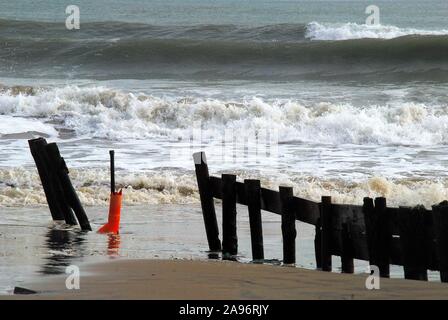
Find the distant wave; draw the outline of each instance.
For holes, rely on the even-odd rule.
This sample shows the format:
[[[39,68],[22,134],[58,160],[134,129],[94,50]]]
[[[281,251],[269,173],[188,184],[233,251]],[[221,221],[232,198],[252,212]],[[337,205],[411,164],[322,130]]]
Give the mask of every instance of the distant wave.
[[[15,133],[21,128],[25,131],[30,120],[36,121],[36,128],[53,136],[59,130],[68,131],[79,137],[115,139],[126,138],[143,139],[154,136],[165,136],[173,139],[190,137],[193,128],[199,123],[203,125],[204,131],[210,138],[222,136],[225,129],[234,129],[242,134],[251,130],[278,130],[280,141],[300,140],[313,143],[393,145],[448,145],[448,133],[445,126],[448,121],[448,107],[444,105],[427,105],[423,103],[399,102],[377,105],[368,104],[362,107],[355,107],[351,104],[318,102],[306,105],[294,100],[250,98],[239,100],[227,100],[183,97],[157,97],[149,95],[128,93],[103,87],[70,87],[35,90],[33,94],[22,94],[16,90],[6,91],[0,94],[0,120],[8,125],[0,125],[0,135]]]
[[[165,26],[111,22],[85,23],[79,32],[69,34],[62,24],[0,20],[0,66],[0,76],[9,77],[112,79],[144,79],[171,78],[188,80],[197,79],[265,79],[280,80],[303,79],[319,79],[357,81],[367,80],[378,81],[448,81],[448,36],[446,31],[425,31],[384,26],[372,27],[354,24],[334,26],[312,23],[307,25],[299,24],[285,24],[256,27],[243,27],[231,25]]]
[[[411,28],[402,28],[391,25],[370,25],[353,23],[323,24],[316,22],[311,22],[306,27],[305,37],[312,40],[342,40],[365,39],[390,39],[412,35],[417,36],[435,36],[448,35],[448,29],[436,30],[423,30]]]

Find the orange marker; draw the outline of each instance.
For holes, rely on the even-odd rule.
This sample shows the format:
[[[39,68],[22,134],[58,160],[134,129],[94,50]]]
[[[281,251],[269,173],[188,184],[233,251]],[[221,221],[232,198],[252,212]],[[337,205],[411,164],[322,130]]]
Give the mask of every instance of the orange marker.
[[[118,192],[115,191],[115,182],[114,155],[114,151],[110,149],[110,155],[111,177],[111,186],[110,205],[109,210],[108,223],[101,227],[98,231],[100,233],[111,233],[118,234],[119,232],[120,221],[122,198],[122,189]]]

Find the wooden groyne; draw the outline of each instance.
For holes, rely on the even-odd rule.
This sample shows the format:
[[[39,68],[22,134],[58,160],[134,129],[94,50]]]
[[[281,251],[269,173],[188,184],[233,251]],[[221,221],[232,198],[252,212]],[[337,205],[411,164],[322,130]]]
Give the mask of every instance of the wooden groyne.
[[[31,153],[34,159],[53,220],[57,221],[61,220],[70,225],[75,225],[79,224],[82,230],[86,230],[90,231],[91,227],[88,218],[84,209],[70,180],[68,168],[63,157],[61,157],[59,149],[56,143],[49,143],[43,138],[28,140]]]
[[[332,203],[330,196],[323,196],[320,203],[294,196],[292,187],[281,187],[276,191],[260,187],[260,181],[251,179],[238,182],[235,175],[224,174],[220,177],[210,176],[204,151],[193,155],[208,243],[211,251],[222,251],[214,204],[214,199],[222,199],[222,229],[223,235],[222,248],[223,256],[236,255],[238,246],[236,218],[237,213],[236,204],[248,206],[253,260],[264,260],[261,210],[281,215],[281,230],[283,241],[283,263],[288,264],[295,264],[296,220],[313,225],[316,229],[315,242],[315,255],[317,268],[326,271],[332,271],[332,255],[341,257],[342,273],[354,273],[354,259],[364,260],[379,268],[381,277],[390,277],[390,265],[403,266],[406,279],[423,280],[428,281],[427,270],[440,271],[441,282],[448,282],[448,202],[444,201],[428,210],[422,206],[412,207],[388,207],[386,198],[364,198],[363,205],[349,205]]]

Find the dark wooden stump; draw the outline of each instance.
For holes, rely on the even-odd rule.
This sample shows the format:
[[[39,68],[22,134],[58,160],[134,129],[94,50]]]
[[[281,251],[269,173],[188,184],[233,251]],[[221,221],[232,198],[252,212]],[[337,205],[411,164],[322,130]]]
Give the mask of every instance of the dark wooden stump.
[[[353,241],[351,237],[351,232],[350,223],[343,223],[342,228],[342,245],[341,262],[342,272],[345,273],[350,273],[350,274],[354,273],[354,254]]]
[[[198,186],[202,210],[206,233],[210,251],[221,251],[221,242],[219,238],[219,232],[215,209],[213,196],[209,180],[209,171],[206,159],[206,156],[204,152],[198,152],[193,155]]]
[[[408,208],[410,207],[400,207],[398,216],[400,235],[400,243],[403,256],[403,264],[405,276],[406,279],[420,280],[427,281],[428,277],[427,272],[428,252],[426,247],[425,222],[426,209],[422,207]]]
[[[77,218],[81,228],[83,230],[91,231],[92,230],[87,216],[78,197],[74,188],[70,180],[68,173],[68,169],[63,158],[61,156],[58,148],[56,143],[51,143],[46,145],[45,149],[46,149],[49,160],[51,164],[55,169],[66,200],[74,212]]]
[[[363,209],[366,226],[367,239],[369,251],[369,259],[370,265],[374,265],[378,267],[380,271],[380,276],[388,278],[390,274],[390,249],[392,237],[390,227],[390,218],[387,212],[386,199],[384,198],[376,198],[374,206],[372,198],[364,198],[364,204]]]
[[[252,180],[248,179],[244,180],[246,196],[246,200],[248,208],[250,226],[252,255],[253,260],[264,260],[263,235],[262,227],[261,204],[261,189],[259,180]]]
[[[297,233],[295,223],[295,215],[294,211],[292,207],[293,191],[293,187],[286,187],[280,186],[279,190],[281,203],[281,210],[282,214],[281,219],[281,225],[283,241],[283,264],[294,264],[296,261],[296,249],[295,242]]]
[[[320,213],[321,231],[321,261],[322,271],[332,271],[332,255],[331,251],[332,231],[331,223],[332,210],[331,197],[327,196],[322,196],[321,201]]]
[[[32,139],[28,141],[31,153],[34,159],[39,175],[47,201],[52,218],[56,221],[61,220],[65,220],[65,223],[72,225],[77,225],[77,222],[73,213],[66,200],[58,178],[55,170],[48,157],[46,149],[47,141],[43,138],[38,138],[36,139]]]
[[[230,255],[232,256],[237,255],[238,249],[237,229],[236,214],[237,216],[236,207],[236,176],[229,174],[222,174],[222,197],[223,241],[223,255]]]
[[[440,276],[442,282],[448,282],[448,224],[448,203],[445,202],[438,205],[432,207],[433,211],[433,217],[435,233],[437,245],[437,249],[439,264]]]

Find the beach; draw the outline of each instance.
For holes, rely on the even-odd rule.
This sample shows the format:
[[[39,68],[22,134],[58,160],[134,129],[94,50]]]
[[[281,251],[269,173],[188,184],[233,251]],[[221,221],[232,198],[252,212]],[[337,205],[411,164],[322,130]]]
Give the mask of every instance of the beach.
[[[44,282],[27,284],[27,288],[38,292],[37,294],[16,296],[6,298],[45,299],[135,299],[180,300],[345,300],[370,299],[448,299],[448,289],[445,284],[398,279],[381,279],[379,290],[369,290],[365,288],[366,275],[358,275],[340,274],[294,268],[218,261],[214,262],[171,260],[119,260],[105,263],[89,265],[81,270],[80,290],[67,290],[65,286],[65,277],[53,277]],[[85,271],[88,275],[82,276]]]

